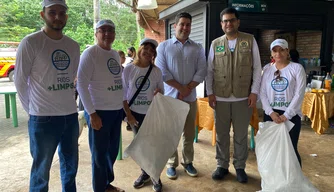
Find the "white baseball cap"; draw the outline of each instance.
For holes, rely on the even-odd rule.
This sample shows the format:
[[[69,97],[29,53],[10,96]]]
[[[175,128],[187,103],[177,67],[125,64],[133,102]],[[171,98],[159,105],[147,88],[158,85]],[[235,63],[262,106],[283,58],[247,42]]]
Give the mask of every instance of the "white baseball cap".
[[[107,20],[103,19],[105,20],[101,20],[96,24],[95,29],[97,29],[103,26],[110,26],[114,28],[115,30],[115,25],[111,20]]]
[[[61,5],[65,7],[66,9],[68,8],[66,4],[65,0],[43,0],[42,5],[43,9],[45,6],[46,8],[54,5]]]
[[[270,46],[270,50],[272,50],[275,46],[279,46],[284,49],[288,49],[288,42],[284,39],[277,39],[273,41]]]
[[[139,46],[141,46],[146,43],[150,43],[154,45],[156,48],[158,46],[158,42],[156,40],[148,38],[145,38],[141,40]]]

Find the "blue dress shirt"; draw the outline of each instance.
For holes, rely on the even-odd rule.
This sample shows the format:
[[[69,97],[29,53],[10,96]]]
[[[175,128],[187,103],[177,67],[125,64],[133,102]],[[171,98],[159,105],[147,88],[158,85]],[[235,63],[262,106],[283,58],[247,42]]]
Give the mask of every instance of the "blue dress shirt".
[[[186,85],[193,81],[200,83],[204,81],[207,73],[207,69],[206,58],[203,47],[199,44],[189,39],[183,44],[175,37],[160,43],[157,49],[157,56],[155,62],[156,65],[161,69],[163,77],[163,82],[174,79],[179,83],[183,85]],[[165,94],[174,98],[177,98],[178,94],[178,90],[176,88],[172,87],[165,83],[164,84]],[[184,98],[183,100],[188,102],[192,102],[196,101],[196,89],[193,89],[190,95]]]

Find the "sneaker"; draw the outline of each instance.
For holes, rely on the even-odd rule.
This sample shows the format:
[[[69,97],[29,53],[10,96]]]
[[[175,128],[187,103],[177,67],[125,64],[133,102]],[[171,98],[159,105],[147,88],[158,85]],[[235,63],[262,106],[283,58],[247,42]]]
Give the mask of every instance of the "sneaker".
[[[106,189],[105,192],[125,192],[125,190],[121,189],[110,184],[109,184]]]
[[[243,183],[247,183],[248,181],[248,177],[245,171],[243,170],[245,169],[236,169],[237,179],[238,182]]]
[[[185,170],[188,175],[192,177],[196,177],[198,174],[197,170],[194,168],[192,163],[188,163],[190,164],[185,164],[184,167]]]
[[[222,180],[226,174],[227,175],[229,173],[228,169],[223,168],[221,167],[217,167],[217,169],[213,172],[212,177],[213,180]]]
[[[144,186],[145,184],[146,183],[150,181],[150,176],[147,174],[143,172],[134,183],[133,186],[134,188],[138,189]]]
[[[176,169],[173,167],[169,167],[171,168],[167,168],[166,175],[169,179],[176,179],[177,178]]]
[[[153,186],[152,189],[156,192],[161,192],[162,190],[162,184],[160,178],[158,182],[156,182],[152,179]]]

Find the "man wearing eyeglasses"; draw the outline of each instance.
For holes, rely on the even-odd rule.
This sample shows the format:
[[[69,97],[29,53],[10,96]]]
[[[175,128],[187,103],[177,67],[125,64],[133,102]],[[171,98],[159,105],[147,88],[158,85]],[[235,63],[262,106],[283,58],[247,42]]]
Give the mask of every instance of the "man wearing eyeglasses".
[[[216,150],[217,168],[212,175],[213,180],[221,180],[229,173],[230,147],[230,128],[232,123],[234,133],[233,138],[234,144],[233,163],[236,170],[237,180],[241,183],[246,183],[248,179],[245,169],[246,165],[246,160],[248,156],[248,127],[253,108],[256,107],[257,96],[259,92],[261,77],[261,65],[259,52],[257,43],[252,35],[238,31],[240,23],[238,12],[233,8],[226,8],[220,14],[222,28],[225,34],[212,42],[209,53],[208,60],[208,74],[206,80],[206,87],[209,100],[209,104],[215,111],[215,124],[217,136]]]
[[[83,52],[81,57],[78,72],[78,80],[77,85],[79,94],[82,100],[85,110],[85,117],[89,126],[89,143],[92,156],[92,180],[93,188],[94,192],[125,191],[110,184],[114,179],[113,166],[117,156],[119,146],[122,117],[123,100],[122,81],[122,70],[120,62],[120,57],[117,51],[113,50],[111,46],[115,39],[115,24],[110,20],[101,20],[96,24],[95,31],[95,35],[97,39],[97,45],[91,46]]]
[[[62,33],[63,29],[66,25],[68,16],[67,13],[68,8],[64,0],[43,0],[42,5],[43,11],[40,12],[40,16],[44,20],[45,24],[41,31],[36,32],[25,37],[21,42],[18,49],[16,57],[15,78],[15,85],[24,109],[29,115],[28,129],[30,144],[30,152],[33,159],[30,176],[30,182],[29,191],[48,191],[49,185],[50,170],[55,152],[58,146],[58,151],[60,166],[60,170],[62,185],[62,191],[72,192],[76,192],[76,183],[75,178],[77,173],[78,163],[78,136],[79,132],[78,121],[78,115],[74,98],[74,80],[76,76],[80,55],[79,44]]]

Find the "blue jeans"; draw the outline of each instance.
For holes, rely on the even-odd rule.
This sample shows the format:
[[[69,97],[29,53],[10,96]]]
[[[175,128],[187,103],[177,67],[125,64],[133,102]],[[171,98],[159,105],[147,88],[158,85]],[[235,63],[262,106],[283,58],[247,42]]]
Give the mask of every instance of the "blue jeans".
[[[76,185],[75,178],[77,173],[78,163],[78,136],[79,132],[78,119],[78,114],[74,113],[66,116],[38,116],[30,115],[28,126],[30,141],[30,151],[33,161],[30,178],[30,192],[48,192],[49,174],[52,163],[53,157],[58,145],[58,152],[62,185],[62,192],[76,192]]]
[[[89,128],[89,143],[92,156],[92,180],[93,188],[94,192],[105,192],[106,188],[114,179],[113,166],[116,160],[118,153],[119,147],[122,118],[123,114],[122,113],[123,109],[118,110],[110,110],[106,111],[98,110],[96,112],[101,119],[103,127],[100,130],[96,130],[91,127],[90,118],[87,112],[85,110],[85,117],[87,121]]]

